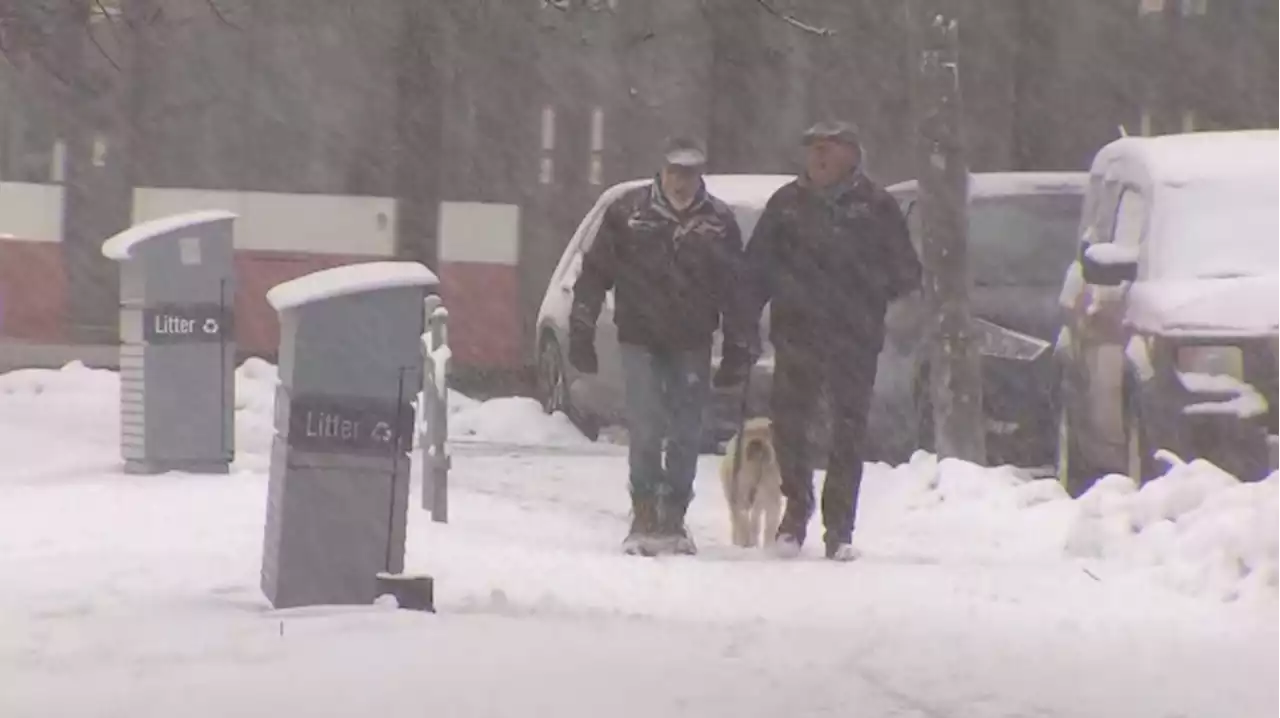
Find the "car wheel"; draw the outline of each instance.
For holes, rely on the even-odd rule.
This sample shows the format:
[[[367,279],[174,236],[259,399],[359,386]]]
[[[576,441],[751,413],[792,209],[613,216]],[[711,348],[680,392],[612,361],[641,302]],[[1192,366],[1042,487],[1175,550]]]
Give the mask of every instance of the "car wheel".
[[[592,441],[598,440],[600,429],[600,422],[588,412],[575,407],[570,397],[568,376],[565,367],[563,356],[558,343],[554,337],[548,337],[544,340],[539,356],[538,379],[537,383],[539,399],[545,413],[550,414],[560,411],[564,413],[583,435]]]
[[[1055,473],[1063,487],[1072,498],[1077,498],[1086,492],[1096,478],[1086,464],[1076,442],[1070,418],[1070,412],[1064,398],[1060,398],[1058,402],[1057,435],[1055,457]]]
[[[548,338],[543,341],[539,356],[538,377],[538,397],[545,413],[551,414],[557,411],[565,411],[568,403],[568,396],[562,357],[558,343],[554,338]]]

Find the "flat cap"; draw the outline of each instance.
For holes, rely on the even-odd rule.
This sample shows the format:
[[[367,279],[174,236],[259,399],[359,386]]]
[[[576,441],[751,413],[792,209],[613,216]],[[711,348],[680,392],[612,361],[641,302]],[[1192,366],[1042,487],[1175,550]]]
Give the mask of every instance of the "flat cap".
[[[701,143],[695,139],[688,137],[676,137],[668,140],[664,150],[664,159],[667,164],[688,167],[701,167],[707,163],[706,151]]]
[[[810,127],[803,135],[802,144],[806,146],[820,140],[833,140],[858,147],[861,146],[858,127],[850,122],[836,120],[834,121],[822,121]]]

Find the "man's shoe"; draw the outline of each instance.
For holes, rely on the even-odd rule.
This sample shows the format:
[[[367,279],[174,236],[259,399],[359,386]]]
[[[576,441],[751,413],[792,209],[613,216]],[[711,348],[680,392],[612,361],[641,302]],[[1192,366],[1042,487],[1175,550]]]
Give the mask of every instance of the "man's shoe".
[[[802,546],[802,541],[797,537],[789,533],[781,532],[777,535],[776,541],[773,546],[773,554],[779,558],[788,559],[796,558],[801,554]]]
[[[826,558],[833,561],[840,562],[851,562],[861,557],[861,552],[850,543],[840,542],[826,543]]]
[[[623,552],[628,555],[655,556],[658,552],[658,516],[656,500],[633,497],[632,506],[632,523],[628,534],[622,544]]]
[[[658,539],[660,550],[679,555],[696,555],[697,547],[688,530],[685,520],[687,506],[667,504],[663,506],[659,518]]]

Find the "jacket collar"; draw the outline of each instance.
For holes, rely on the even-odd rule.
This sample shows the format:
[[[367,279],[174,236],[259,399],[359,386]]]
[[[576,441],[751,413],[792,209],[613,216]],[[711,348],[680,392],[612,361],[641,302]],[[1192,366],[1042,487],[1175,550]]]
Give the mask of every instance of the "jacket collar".
[[[870,181],[859,166],[839,181],[827,187],[819,187],[813,184],[806,173],[801,173],[797,183],[803,188],[819,198],[830,204],[840,204],[850,198],[855,196],[868,194],[870,187]]]

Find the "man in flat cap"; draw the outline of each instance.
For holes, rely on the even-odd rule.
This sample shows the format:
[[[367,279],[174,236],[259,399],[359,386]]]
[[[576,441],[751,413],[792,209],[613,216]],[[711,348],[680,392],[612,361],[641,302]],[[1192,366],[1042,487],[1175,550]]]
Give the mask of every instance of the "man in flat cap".
[[[822,122],[809,129],[802,140],[807,149],[806,170],[797,180],[780,188],[767,203],[746,250],[746,266],[740,294],[743,327],[754,327],[765,304],[771,301],[771,340],[776,351],[770,409],[787,506],[778,530],[776,548],[783,556],[800,554],[814,507],[813,469],[808,444],[808,428],[818,409],[820,392],[826,390],[832,409],[831,446],[822,496],[825,554],[830,560],[849,561],[857,557],[852,538],[863,467],[863,440],[878,358],[884,339],[887,304],[916,290],[921,284],[921,268],[896,201],[862,172],[862,149],[856,127],[846,122]],[[754,360],[748,356],[742,365],[722,367],[721,373],[733,380],[744,377]]]
[[[630,555],[693,554],[697,548],[685,525],[685,513],[693,495],[693,483],[701,440],[703,408],[708,396],[714,330],[723,324],[722,362],[734,367],[747,364],[746,333],[733,315],[743,254],[740,230],[729,207],[708,193],[702,178],[707,154],[698,141],[678,137],[667,144],[662,167],[651,184],[628,191],[606,209],[599,232],[584,255],[582,271],[576,282],[570,318],[569,361],[578,371],[592,375],[598,370],[594,343],[596,324],[607,291],[615,290],[615,316],[625,388],[626,419],[629,432],[629,471],[633,521],[622,548]]]

